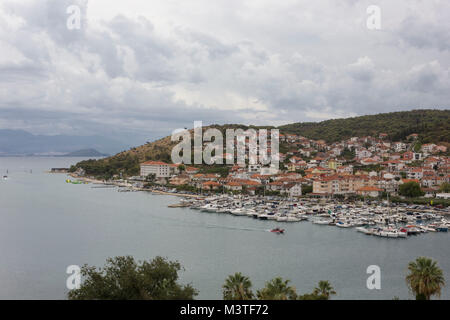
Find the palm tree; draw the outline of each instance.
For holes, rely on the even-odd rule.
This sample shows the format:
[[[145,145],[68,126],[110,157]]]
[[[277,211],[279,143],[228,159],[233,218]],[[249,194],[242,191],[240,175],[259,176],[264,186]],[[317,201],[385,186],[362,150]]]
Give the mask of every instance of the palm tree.
[[[329,281],[320,280],[318,284],[318,287],[315,288],[313,292],[314,295],[325,297],[327,300],[329,299],[331,295],[335,295],[337,293],[336,292],[329,282]]]
[[[297,297],[297,295],[295,287],[289,285],[290,280],[284,280],[280,277],[278,277],[273,279],[268,282],[266,282],[266,286],[262,289],[257,291],[257,295],[258,299],[263,300],[295,300]]]
[[[410,272],[406,277],[406,281],[409,288],[415,295],[417,300],[430,300],[431,296],[436,295],[440,298],[441,290],[445,285],[445,281],[442,270],[438,267],[436,262],[429,258],[423,257],[419,257],[414,261],[409,263],[408,268]]]
[[[229,276],[225,281],[223,288],[223,300],[249,300],[253,298],[253,293],[251,290],[252,284],[249,278],[243,275],[239,272]]]

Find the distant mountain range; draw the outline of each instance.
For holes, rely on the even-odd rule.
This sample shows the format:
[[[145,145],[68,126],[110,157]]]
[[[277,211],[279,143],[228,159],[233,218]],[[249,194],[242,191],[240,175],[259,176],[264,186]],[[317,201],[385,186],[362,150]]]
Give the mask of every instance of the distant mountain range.
[[[84,149],[76,151],[68,153],[60,156],[69,157],[101,157],[110,156],[107,154],[101,153],[98,151],[94,149]]]
[[[105,154],[114,154],[129,147],[123,143],[110,138],[95,135],[91,136],[50,135],[34,135],[26,131],[18,130],[0,129],[0,156],[15,155],[64,155],[70,153],[81,154],[82,151],[88,154],[85,156],[101,156]],[[85,149],[91,149],[88,153]]]

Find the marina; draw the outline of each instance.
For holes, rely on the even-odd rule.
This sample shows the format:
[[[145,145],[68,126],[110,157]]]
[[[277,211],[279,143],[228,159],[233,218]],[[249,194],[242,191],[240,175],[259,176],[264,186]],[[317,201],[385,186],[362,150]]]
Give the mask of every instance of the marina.
[[[186,207],[206,213],[227,214],[234,216],[247,217],[262,220],[270,220],[281,223],[290,223],[308,221],[313,224],[343,228],[353,229],[364,234],[386,238],[397,238],[404,239],[409,236],[432,232],[448,232],[450,221],[445,216],[449,214],[448,209],[438,209],[415,205],[409,206],[394,205],[385,203],[373,205],[369,205],[362,203],[318,203],[307,199],[293,200],[221,195],[212,197],[193,199],[183,199],[180,203],[167,206],[170,207]]]

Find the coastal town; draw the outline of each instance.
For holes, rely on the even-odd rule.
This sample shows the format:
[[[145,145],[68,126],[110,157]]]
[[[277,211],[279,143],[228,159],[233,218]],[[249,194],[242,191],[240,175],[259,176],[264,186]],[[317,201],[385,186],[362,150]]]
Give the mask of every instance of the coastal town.
[[[378,137],[355,137],[342,141],[329,144],[322,140],[313,140],[293,134],[280,134],[279,168],[257,165],[229,166],[219,173],[205,172],[200,167],[172,164],[161,161],[147,161],[140,164],[140,176],[127,179],[143,187],[150,181],[152,185],[194,192],[200,194],[225,193],[240,193],[252,195],[260,194],[286,196],[290,198],[304,196],[326,198],[333,198],[365,197],[372,198],[392,196],[402,196],[401,185],[409,183],[417,183],[420,187],[418,196],[430,199],[448,199],[450,195],[447,187],[450,180],[450,161],[446,146],[433,144],[419,144],[417,134],[410,134],[405,141],[389,142],[387,134],[380,133]]]
[[[99,182],[112,186],[119,186],[118,191],[149,191],[154,193],[176,195],[184,197],[180,202],[169,207],[186,207],[208,213],[229,214],[282,223],[309,221],[313,224],[355,229],[364,234],[387,238],[403,238],[429,232],[447,232],[450,226],[448,201],[449,195],[449,159],[446,145],[420,144],[417,135],[411,133],[405,141],[390,142],[385,133],[375,137],[354,137],[340,142],[328,144],[322,140],[316,141],[292,134],[280,134],[280,148],[287,152],[279,152],[280,164],[279,169],[272,166],[249,165],[193,166],[153,160],[140,163],[140,175],[128,178],[116,176],[115,180]],[[280,234],[286,229],[271,224],[269,231]],[[74,176],[83,175],[82,168]],[[404,201],[410,199],[420,203]],[[396,204],[389,201],[396,198]],[[74,183],[80,182],[67,180]]]
[[[126,177],[115,176],[111,181],[90,180],[95,183],[103,183],[110,186],[119,186],[118,191],[148,191],[156,193],[176,195],[186,197],[179,202],[168,207],[186,207],[206,212],[250,217],[261,220],[288,223],[308,220],[314,224],[350,228],[365,234],[388,238],[402,238],[428,232],[447,232],[450,226],[448,206],[449,192],[449,159],[446,145],[420,144],[416,134],[409,135],[405,141],[390,142],[386,134],[381,133],[378,137],[355,137],[339,142],[328,144],[322,140],[313,140],[293,134],[280,134],[280,148],[286,151],[279,153],[280,163],[279,169],[272,166],[248,165],[195,166],[152,160],[140,163],[140,176]],[[284,233],[284,228],[277,227],[268,230],[277,233]],[[73,176],[79,177],[85,175],[80,168]],[[67,180],[75,184],[80,182]]]

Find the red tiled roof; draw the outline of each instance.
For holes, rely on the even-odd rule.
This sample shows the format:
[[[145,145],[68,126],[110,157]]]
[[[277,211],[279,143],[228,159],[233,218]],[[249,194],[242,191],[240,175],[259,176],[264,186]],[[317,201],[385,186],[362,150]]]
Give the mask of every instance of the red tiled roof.
[[[170,164],[160,161],[148,161],[141,163],[141,165],[168,165]]]
[[[232,181],[230,182],[229,182],[225,185],[230,186],[242,186],[242,184],[238,182]]]
[[[213,181],[206,181],[208,182],[204,182],[203,185],[206,186],[221,186],[221,184],[217,182]]]
[[[411,182],[415,182],[419,183],[419,180],[417,179],[402,179],[402,182],[405,183]]]

